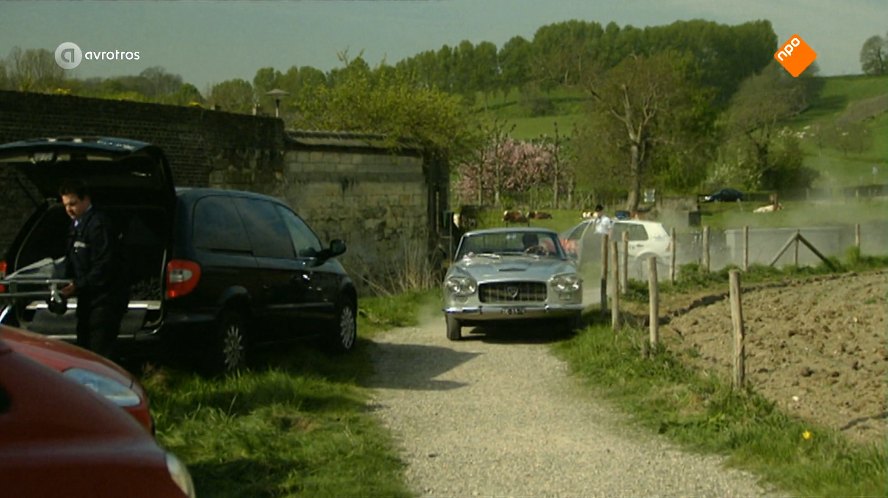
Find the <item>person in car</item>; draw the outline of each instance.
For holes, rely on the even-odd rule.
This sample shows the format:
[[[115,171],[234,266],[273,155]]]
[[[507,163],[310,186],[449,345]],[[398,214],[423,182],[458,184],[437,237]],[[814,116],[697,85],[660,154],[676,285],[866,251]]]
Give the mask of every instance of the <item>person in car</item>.
[[[71,283],[59,290],[64,297],[77,297],[77,344],[107,357],[111,357],[120,328],[122,318],[127,308],[129,298],[118,238],[108,215],[93,205],[87,185],[81,181],[66,181],[59,187],[59,193],[67,213],[72,220],[65,261],[65,278],[72,279]]]

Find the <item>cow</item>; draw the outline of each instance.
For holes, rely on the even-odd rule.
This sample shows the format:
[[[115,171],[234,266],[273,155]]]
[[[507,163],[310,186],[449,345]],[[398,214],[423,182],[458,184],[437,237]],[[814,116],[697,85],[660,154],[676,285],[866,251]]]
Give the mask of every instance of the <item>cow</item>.
[[[539,211],[529,211],[526,216],[529,219],[550,219],[553,217],[550,213]]]
[[[520,211],[510,210],[506,210],[503,214],[503,221],[507,223],[528,223],[528,217]]]
[[[768,205],[762,206],[753,210],[754,213],[766,213],[778,211],[783,208],[782,204],[778,203],[774,203]]]

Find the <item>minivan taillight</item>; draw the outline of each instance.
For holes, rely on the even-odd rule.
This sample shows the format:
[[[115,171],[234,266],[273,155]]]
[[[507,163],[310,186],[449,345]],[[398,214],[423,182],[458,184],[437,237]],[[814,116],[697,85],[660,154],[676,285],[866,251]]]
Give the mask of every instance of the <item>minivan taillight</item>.
[[[1,279],[5,278],[7,269],[7,262],[4,260],[0,260],[0,279]],[[5,293],[7,290],[6,286],[2,284],[0,284],[0,293]]]
[[[166,298],[171,299],[186,295],[194,290],[200,280],[201,272],[200,266],[196,263],[191,261],[174,259],[168,262],[166,276]]]

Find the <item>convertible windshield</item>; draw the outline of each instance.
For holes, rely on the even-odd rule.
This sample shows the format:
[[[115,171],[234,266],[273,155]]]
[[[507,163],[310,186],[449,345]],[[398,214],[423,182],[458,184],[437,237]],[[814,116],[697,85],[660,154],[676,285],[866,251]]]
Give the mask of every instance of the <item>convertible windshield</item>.
[[[563,258],[563,252],[555,233],[540,231],[528,231],[517,230],[513,231],[480,232],[467,234],[462,238],[456,258],[484,256],[492,257],[507,255],[528,255]]]

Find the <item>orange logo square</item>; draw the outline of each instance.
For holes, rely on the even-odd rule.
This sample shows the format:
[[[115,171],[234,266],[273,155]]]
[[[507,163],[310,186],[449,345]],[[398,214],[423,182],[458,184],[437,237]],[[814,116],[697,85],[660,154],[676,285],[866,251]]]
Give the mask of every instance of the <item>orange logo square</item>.
[[[779,51],[774,54],[774,58],[794,77],[798,77],[816,58],[816,54],[810,46],[796,33],[788,39],[783,45]]]

